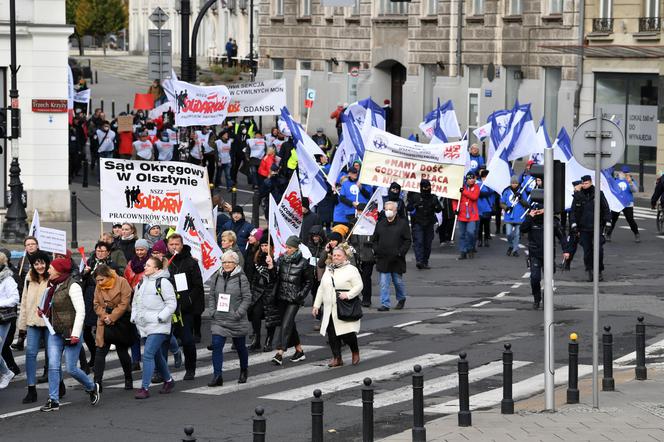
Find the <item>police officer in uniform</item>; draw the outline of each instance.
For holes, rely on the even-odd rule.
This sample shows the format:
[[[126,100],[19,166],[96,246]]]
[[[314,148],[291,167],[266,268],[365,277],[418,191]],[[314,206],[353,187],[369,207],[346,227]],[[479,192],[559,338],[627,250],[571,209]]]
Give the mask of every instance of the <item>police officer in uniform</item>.
[[[566,270],[569,271],[571,267],[571,263],[577,250],[578,245],[579,241],[579,236],[577,231],[574,232],[570,230],[567,236],[567,247],[568,257],[564,259],[562,266],[562,271]],[[576,180],[572,182],[572,184],[574,189],[573,196],[581,190],[581,180]],[[562,212],[566,218],[570,216],[571,208]],[[565,226],[563,224],[561,218],[561,226],[564,234],[565,230]]]
[[[571,224],[570,229],[572,234],[578,232],[579,238],[579,242],[584,250],[584,263],[589,282],[593,281],[593,272],[594,200],[595,190],[590,175],[585,175],[581,177],[581,190],[575,193],[572,205],[572,210],[570,214],[570,220]],[[605,228],[610,228],[611,222],[611,213],[606,199],[602,191],[601,193],[600,210],[600,234],[599,257],[599,281],[603,280],[602,273],[604,268],[603,263],[603,245],[605,240],[603,234]]]

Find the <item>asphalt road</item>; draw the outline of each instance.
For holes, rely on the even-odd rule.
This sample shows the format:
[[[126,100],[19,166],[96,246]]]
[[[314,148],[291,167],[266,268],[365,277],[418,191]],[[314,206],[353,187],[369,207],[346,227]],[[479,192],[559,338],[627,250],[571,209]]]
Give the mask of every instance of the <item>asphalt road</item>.
[[[253,410],[258,405],[264,406],[269,441],[310,441],[311,422],[310,405],[313,389],[321,388],[325,402],[325,439],[331,441],[361,440],[362,409],[357,406],[363,377],[373,378],[376,397],[375,422],[376,438],[400,432],[412,427],[411,374],[414,363],[424,366],[426,419],[430,419],[455,410],[446,403],[456,398],[456,363],[459,352],[467,352],[471,370],[471,405],[483,398],[490,404],[501,388],[501,355],[505,343],[511,343],[515,361],[514,382],[524,382],[525,394],[535,394],[543,369],[543,311],[533,311],[525,258],[505,257],[506,243],[501,236],[494,236],[489,248],[480,248],[475,260],[457,261],[453,247],[435,247],[430,270],[416,270],[411,252],[406,280],[408,299],[404,310],[378,313],[378,288],[374,283],[373,308],[365,310],[359,342],[363,359],[359,366],[351,366],[349,350],[345,349],[344,357],[347,365],[333,370],[324,366],[330,354],[324,338],[313,331],[314,321],[310,315],[310,300],[297,317],[308,359],[294,364],[286,359],[282,368],[269,364],[272,354],[257,353],[250,355],[249,382],[238,389],[237,357],[227,344],[225,387],[207,389],[211,367],[208,323],[202,325],[206,334],[199,348],[198,376],[193,382],[178,381],[173,395],[161,396],[154,385],[151,398],[144,401],[133,400],[133,393],[112,386],[123,382],[118,362],[113,354],[106,370],[114,370],[115,376],[106,380],[101,403],[92,409],[79,387],[69,389],[60,412],[47,414],[29,410],[34,405],[41,406],[46,399],[46,390],[40,385],[38,404],[21,405],[26,381],[18,379],[0,393],[0,425],[3,440],[52,440],[181,440],[185,425],[194,425],[197,440],[250,441]],[[634,351],[634,327],[639,314],[646,317],[648,339],[655,342],[663,332],[662,263],[664,236],[655,236],[653,215],[647,210],[637,210],[642,242],[636,245],[622,218],[605,250],[605,281],[601,283],[601,325],[610,325],[614,334],[614,358]],[[558,272],[555,276],[555,367],[566,366],[568,334],[573,331],[580,335],[580,365],[591,365],[592,285],[584,280],[580,248],[571,272]],[[176,379],[181,379],[182,371],[177,371]],[[556,379],[563,380],[564,369]]]

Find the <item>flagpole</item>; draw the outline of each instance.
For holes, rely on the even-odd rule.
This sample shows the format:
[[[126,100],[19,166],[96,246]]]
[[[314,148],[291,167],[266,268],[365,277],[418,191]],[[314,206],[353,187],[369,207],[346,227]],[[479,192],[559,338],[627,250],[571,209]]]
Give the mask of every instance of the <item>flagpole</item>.
[[[306,122],[304,127],[305,133],[307,132],[309,119],[310,113],[311,108],[307,108],[306,118]]]
[[[358,223],[359,222],[355,222],[355,223],[350,231],[347,236],[347,238],[351,238],[350,237],[353,233]],[[360,219],[364,216],[366,212],[369,207],[368,203],[360,215]],[[369,200],[369,201],[373,201],[375,196],[379,190],[378,186],[373,194]]]

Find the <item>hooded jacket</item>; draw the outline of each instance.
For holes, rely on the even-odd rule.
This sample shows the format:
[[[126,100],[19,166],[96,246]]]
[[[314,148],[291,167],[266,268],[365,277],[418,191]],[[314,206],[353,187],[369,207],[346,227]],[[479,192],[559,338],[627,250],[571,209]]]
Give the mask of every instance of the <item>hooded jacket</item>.
[[[212,279],[210,291],[207,300],[207,310],[212,320],[211,327],[211,331],[212,335],[218,335],[226,337],[240,337],[248,335],[251,330],[247,315],[248,310],[251,304],[251,294],[249,282],[243,272],[239,265],[225,278],[223,270],[217,271]],[[217,305],[218,297],[221,293],[230,295],[229,312],[217,311]]]
[[[425,226],[436,224],[436,218],[435,214],[441,212],[442,208],[438,200],[431,192],[431,185],[429,180],[423,179],[420,184],[420,193],[409,192],[407,198],[407,209],[410,214],[411,224],[417,224]],[[428,191],[423,191],[421,187],[429,187]]]
[[[131,322],[136,324],[138,330],[141,337],[146,337],[152,334],[171,334],[171,315],[175,312],[177,305],[177,301],[174,287],[169,280],[170,276],[168,270],[163,270],[149,276],[145,276],[141,281],[134,294],[131,309]],[[157,291],[156,285],[157,279],[161,279],[160,286],[160,292]]]
[[[190,246],[184,245],[182,251],[173,258],[168,268],[169,279],[174,288],[175,286],[179,305],[183,314],[201,314],[204,310],[204,293],[202,277],[198,263],[191,255],[191,251]],[[187,282],[187,290],[177,291],[177,287],[175,283],[175,274],[185,273]],[[169,253],[168,257],[169,259],[173,256]]]
[[[303,257],[298,250],[293,256],[284,255],[277,261],[277,288],[276,290],[278,299],[291,304],[296,304],[303,305],[306,298],[312,286],[313,280],[312,275],[308,268],[309,266],[308,260]]]

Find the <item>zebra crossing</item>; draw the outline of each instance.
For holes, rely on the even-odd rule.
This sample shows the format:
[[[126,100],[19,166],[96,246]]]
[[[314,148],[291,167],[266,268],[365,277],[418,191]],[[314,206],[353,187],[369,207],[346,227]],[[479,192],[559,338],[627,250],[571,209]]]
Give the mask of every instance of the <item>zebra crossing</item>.
[[[635,220],[655,220],[656,218],[656,211],[649,208],[633,206],[634,216]]]

